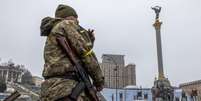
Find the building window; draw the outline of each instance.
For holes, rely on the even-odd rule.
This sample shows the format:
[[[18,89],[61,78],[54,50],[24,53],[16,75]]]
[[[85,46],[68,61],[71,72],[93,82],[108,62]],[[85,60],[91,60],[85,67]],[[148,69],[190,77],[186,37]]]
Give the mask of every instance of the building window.
[[[141,91],[137,93],[137,99],[140,100],[142,99],[142,92]]]
[[[120,98],[120,101],[123,101],[123,93],[121,93],[119,94]]]
[[[148,99],[148,94],[144,94],[144,99]]]

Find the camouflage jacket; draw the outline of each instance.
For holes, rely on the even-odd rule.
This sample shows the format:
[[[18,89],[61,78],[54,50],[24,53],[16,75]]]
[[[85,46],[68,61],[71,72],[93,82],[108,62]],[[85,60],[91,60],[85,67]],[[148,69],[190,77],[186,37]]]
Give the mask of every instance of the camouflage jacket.
[[[96,57],[93,51],[92,52],[93,43],[87,31],[82,28],[72,20],[68,20],[52,21],[51,20],[48,22],[47,20],[45,24],[42,22],[41,30],[47,30],[46,33],[50,32],[49,33],[45,44],[44,51],[44,57],[45,63],[43,73],[43,77],[48,77],[61,76],[65,75],[70,72],[75,71],[73,66],[69,60],[66,54],[61,48],[58,44],[56,37],[57,35],[61,35],[65,37],[69,40],[71,44],[70,45],[74,48],[76,52],[80,56],[76,57],[82,62],[84,66],[83,66],[89,75],[92,79],[94,84],[97,85],[103,85],[104,82],[104,78]],[[49,22],[50,25],[48,25]]]

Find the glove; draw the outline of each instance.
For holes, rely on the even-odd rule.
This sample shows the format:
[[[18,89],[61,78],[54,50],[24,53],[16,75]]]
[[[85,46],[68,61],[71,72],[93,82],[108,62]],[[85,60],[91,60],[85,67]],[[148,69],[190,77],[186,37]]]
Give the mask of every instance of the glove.
[[[104,86],[102,85],[98,86],[96,86],[96,90],[99,92],[103,90]]]
[[[92,44],[95,40],[94,31],[93,29],[88,29],[88,31],[87,31],[92,42]]]
[[[102,77],[102,79],[100,81],[96,82],[93,83],[96,88],[98,92],[102,91],[102,90],[104,87],[104,77]]]

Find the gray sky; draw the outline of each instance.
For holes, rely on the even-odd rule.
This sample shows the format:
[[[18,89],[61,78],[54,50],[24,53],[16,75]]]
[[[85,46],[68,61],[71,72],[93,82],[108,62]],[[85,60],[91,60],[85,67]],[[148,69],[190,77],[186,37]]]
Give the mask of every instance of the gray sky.
[[[76,9],[79,15],[81,25],[87,28],[94,28],[96,32],[96,40],[94,49],[99,59],[103,53],[125,54],[126,63],[135,63],[137,66],[137,85],[141,85],[145,87],[152,87],[154,78],[157,74],[157,64],[155,36],[155,31],[152,25],[154,21],[155,13],[149,8],[154,5],[162,5],[161,20],[163,21],[162,30],[162,38],[164,61],[164,69],[167,77],[168,77],[172,84],[177,86],[181,83],[201,79],[201,24],[201,0],[2,0],[0,4],[0,57],[3,59],[0,62],[7,61],[12,58],[15,63],[23,64],[35,75],[41,75],[43,64],[43,50],[45,38],[41,37],[39,32],[40,22],[43,17],[54,15],[54,11],[58,4],[64,3],[70,5]]]

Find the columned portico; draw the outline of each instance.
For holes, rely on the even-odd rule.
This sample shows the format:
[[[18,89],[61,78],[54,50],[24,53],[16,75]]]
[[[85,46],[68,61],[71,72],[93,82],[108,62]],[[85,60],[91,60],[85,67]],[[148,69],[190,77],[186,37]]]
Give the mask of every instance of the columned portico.
[[[23,74],[23,70],[20,68],[13,67],[7,66],[0,66],[0,78],[2,79],[6,82],[21,82],[21,78]]]

